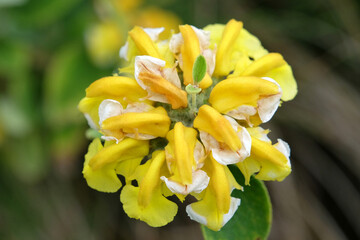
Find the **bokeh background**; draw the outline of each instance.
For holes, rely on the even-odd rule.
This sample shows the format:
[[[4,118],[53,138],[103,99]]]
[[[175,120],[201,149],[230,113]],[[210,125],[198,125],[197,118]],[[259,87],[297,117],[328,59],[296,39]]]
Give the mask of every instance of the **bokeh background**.
[[[123,211],[117,194],[106,194],[90,189],[81,175],[83,159],[89,141],[86,135],[87,126],[84,118],[77,110],[77,103],[85,94],[84,89],[94,80],[112,73],[119,64],[118,50],[126,39],[127,31],[135,24],[147,27],[172,26],[182,23],[203,27],[210,23],[225,23],[232,18],[243,21],[245,28],[258,37],[269,51],[282,53],[292,67],[299,86],[299,94],[293,101],[283,104],[268,126],[272,131],[270,137],[275,141],[279,136],[291,145],[293,173],[282,183],[267,183],[273,205],[273,225],[269,239],[274,240],[360,239],[360,76],[360,2],[353,0],[305,0],[301,1],[239,0],[55,0],[0,0],[0,239],[18,240],[29,239],[73,240],[92,239],[116,240],[125,239],[203,239],[199,225],[189,220],[182,204],[174,222],[163,228],[151,228],[139,221],[129,219]]]

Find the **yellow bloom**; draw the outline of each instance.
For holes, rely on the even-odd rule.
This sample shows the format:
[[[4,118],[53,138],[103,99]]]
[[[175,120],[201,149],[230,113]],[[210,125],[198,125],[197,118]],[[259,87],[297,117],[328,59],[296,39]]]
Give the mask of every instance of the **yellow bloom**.
[[[197,131],[192,128],[185,127],[181,122],[177,122],[172,130],[167,135],[167,139],[169,143],[165,148],[167,165],[170,173],[170,178],[163,176],[161,178],[166,184],[170,191],[176,194],[180,200],[184,199],[182,195],[186,195],[192,192],[199,193],[208,186],[209,178],[204,171],[200,170],[203,165],[203,161],[205,157],[205,153],[202,144],[197,139]]]
[[[244,29],[241,22],[232,20],[226,25],[210,25],[203,30],[187,25],[179,26],[180,33],[172,35],[170,39],[159,41],[158,36],[164,29],[150,29],[135,27],[129,32],[130,37],[120,52],[121,57],[127,61],[128,67],[122,69],[129,77],[108,77],[97,80],[86,89],[86,96],[79,104],[79,108],[84,114],[92,128],[98,130],[105,142],[104,147],[99,139],[95,139],[90,145],[85,160],[83,172],[89,186],[100,191],[115,192],[122,186],[116,175],[124,175],[125,183],[120,196],[125,211],[129,217],[139,219],[154,227],[163,226],[172,221],[177,212],[177,205],[166,198],[174,195],[182,202],[191,193],[198,201],[187,206],[186,210],[190,218],[203,224],[215,231],[219,230],[230,220],[237,210],[241,200],[231,196],[232,189],[242,189],[226,165],[235,164],[245,177],[245,184],[249,184],[252,175],[261,180],[273,180],[282,181],[291,171],[289,156],[291,151],[286,143],[279,139],[277,144],[272,144],[267,135],[268,131],[256,126],[271,119],[280,104],[280,99],[287,100],[292,99],[296,93],[296,84],[289,66],[279,54],[267,53],[258,40]],[[205,59],[202,65],[194,64],[201,54]],[[194,76],[206,76],[199,82],[194,82]]]
[[[279,139],[277,144],[272,145],[271,141],[266,135],[268,131],[264,131],[262,128],[258,127],[258,128],[249,129],[249,131],[252,136],[252,143],[251,156],[244,161],[236,164],[244,175],[246,184],[249,184],[250,178],[256,172],[256,178],[262,180],[267,180],[265,181],[274,180],[281,181],[291,173],[291,166],[289,158],[290,154],[290,149],[287,143]]]
[[[257,125],[260,123],[269,121],[277,109],[279,105],[282,92],[281,89],[277,83],[271,79],[252,77],[236,77],[232,78],[229,78],[221,82],[215,86],[211,93],[209,100],[213,107],[220,112],[239,120],[246,120],[250,125],[254,124]]]
[[[158,137],[165,137],[169,130],[170,124],[170,118],[168,117],[165,109],[161,107],[155,108],[148,106],[150,109],[149,111],[141,112],[128,112],[107,118],[102,122],[101,126],[101,130],[104,134],[108,136],[112,136],[119,140],[120,140],[125,136],[134,137],[132,138],[144,140],[147,139],[152,139]]]
[[[132,161],[135,159],[142,158],[148,154],[149,149],[149,145],[147,141],[140,141],[129,138],[125,139],[120,144],[115,144],[110,142],[103,147],[100,140],[97,137],[89,146],[89,150],[85,157],[85,160],[83,172],[85,178],[89,186],[99,191],[108,192],[116,192],[122,185],[116,174],[117,165],[126,162]]]
[[[170,41],[170,49],[175,55],[179,62],[181,68],[183,72],[184,84],[186,85],[190,84],[194,84],[193,75],[192,77],[193,67],[194,63],[196,59],[200,54],[204,56],[207,60],[208,67],[207,67],[209,71],[205,74],[205,76],[199,84],[202,89],[207,88],[212,85],[212,80],[210,76],[212,74],[214,61],[213,58],[214,56],[212,51],[208,49],[209,45],[209,37],[207,33],[192,26],[188,25],[179,25],[180,33],[173,36]]]
[[[235,180],[227,167],[218,163],[212,156],[210,156],[205,167],[206,170],[210,177],[210,182],[208,187],[202,200],[187,206],[186,210],[190,217],[190,218],[203,224],[212,230],[217,231],[230,220],[240,204],[240,199],[234,198],[230,196],[232,189],[243,189]]]
[[[140,55],[148,55],[157,58],[161,58],[159,51],[150,36],[140,27],[136,26],[129,33],[129,35],[134,42],[138,50]]]
[[[290,67],[279,53],[270,53],[256,60],[250,64],[245,68],[235,68],[234,74],[230,77],[243,76],[248,76],[265,77],[273,79],[278,83],[283,91],[283,94],[281,98],[283,101],[287,101],[291,100],[296,96],[297,92],[297,85],[292,73],[291,67]]]
[[[137,84],[135,80],[127,77],[104,77],[92,83],[86,90],[86,97],[81,100],[78,107],[80,111],[84,114],[88,121],[90,126],[96,129],[100,128],[99,124],[99,120],[98,109],[102,101],[106,99],[113,99],[118,101],[125,105],[130,102],[139,101],[139,99],[146,96],[146,92]]]
[[[255,60],[267,54],[267,50],[262,47],[260,41],[256,37],[251,34],[244,28],[242,23],[235,20],[230,20],[226,25],[218,24],[210,25],[204,28],[205,31],[209,31],[211,33],[210,36],[211,48],[216,48],[218,45],[218,50],[216,56],[216,68],[214,74],[216,76],[225,76],[235,69],[235,65],[241,65],[242,62],[248,63],[249,58],[255,59]]]
[[[172,221],[177,212],[177,205],[164,197],[161,192],[161,180],[160,182],[161,168],[165,162],[165,155],[164,151],[157,151],[153,153],[153,158],[147,162],[146,171],[142,170],[145,174],[138,179],[139,187],[128,185],[125,186],[121,194],[120,199],[124,206],[124,210],[130,217],[142,220],[149,224],[150,226],[157,227],[163,226]]]
[[[147,56],[139,56],[135,58],[135,77],[140,86],[148,92],[148,99],[171,104],[173,109],[187,106],[187,93],[181,89],[181,83],[179,78],[175,67],[171,68],[165,68],[165,62],[160,59]]]

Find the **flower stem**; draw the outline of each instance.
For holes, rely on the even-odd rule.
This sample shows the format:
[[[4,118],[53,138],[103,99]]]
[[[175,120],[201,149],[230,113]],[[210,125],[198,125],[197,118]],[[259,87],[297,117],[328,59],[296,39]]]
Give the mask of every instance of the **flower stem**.
[[[191,96],[191,101],[190,110],[191,114],[195,115],[196,113],[197,108],[196,103],[196,93],[192,93]]]

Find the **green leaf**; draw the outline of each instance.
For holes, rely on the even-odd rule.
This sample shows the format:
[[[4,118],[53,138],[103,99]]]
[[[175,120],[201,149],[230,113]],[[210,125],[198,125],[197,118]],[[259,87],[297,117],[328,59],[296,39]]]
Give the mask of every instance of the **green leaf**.
[[[230,166],[230,169],[237,181],[244,186],[244,191],[234,190],[232,196],[241,199],[241,204],[231,220],[219,231],[217,232],[210,230],[204,226],[202,226],[202,230],[205,240],[231,240],[235,239],[248,240],[263,240],[267,238],[270,230],[272,218],[272,212],[270,199],[266,188],[263,182],[256,179],[252,178],[250,182],[250,186],[245,186],[244,183],[244,178],[239,170],[235,166]]]
[[[199,55],[196,59],[193,66],[193,78],[195,83],[199,83],[204,77],[206,73],[206,67],[207,69],[206,62],[206,61],[203,55]]]

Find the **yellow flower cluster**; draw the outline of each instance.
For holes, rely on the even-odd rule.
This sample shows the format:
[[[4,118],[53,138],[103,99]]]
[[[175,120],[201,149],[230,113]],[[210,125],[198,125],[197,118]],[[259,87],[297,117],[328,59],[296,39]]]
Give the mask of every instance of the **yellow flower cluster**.
[[[261,180],[282,180],[292,171],[289,159],[290,151],[288,144],[280,139],[274,145],[267,136],[268,131],[258,126],[271,119],[281,102],[293,99],[297,92],[297,86],[290,67],[279,53],[270,53],[262,47],[258,39],[243,28],[243,23],[232,19],[225,25],[220,24],[210,25],[202,29],[187,25],[179,26],[179,33],[173,34],[168,40],[159,40],[158,36],[164,29],[160,28],[152,29],[135,27],[130,31],[127,43],[120,49],[120,54],[129,64],[116,75],[102,78],[92,83],[86,90],[86,97],[81,100],[79,107],[87,119],[90,126],[101,133],[104,144],[97,138],[90,145],[85,158],[83,173],[89,186],[99,191],[108,192],[117,192],[123,185],[117,175],[125,176],[125,185],[122,189],[120,199],[129,217],[139,219],[154,227],[162,226],[172,221],[177,212],[177,205],[166,198],[174,194],[181,202],[190,194],[197,200],[185,207],[189,217],[213,230],[218,230],[231,219],[240,204],[240,200],[231,196],[232,189],[243,189],[236,181],[226,165],[235,164],[245,177],[245,184],[249,184],[252,175]],[[202,55],[206,62],[206,71],[201,81],[194,81],[194,62]],[[197,92],[188,91],[188,86],[192,86]]]

